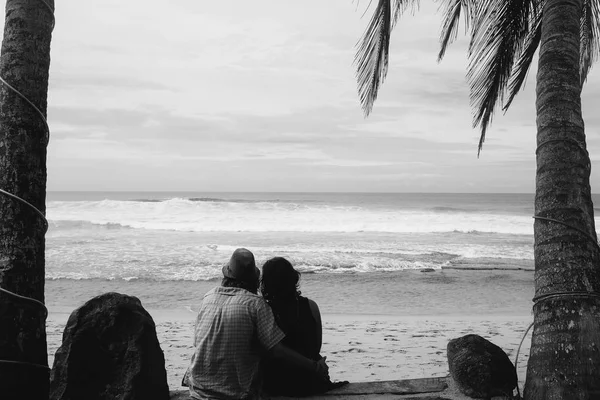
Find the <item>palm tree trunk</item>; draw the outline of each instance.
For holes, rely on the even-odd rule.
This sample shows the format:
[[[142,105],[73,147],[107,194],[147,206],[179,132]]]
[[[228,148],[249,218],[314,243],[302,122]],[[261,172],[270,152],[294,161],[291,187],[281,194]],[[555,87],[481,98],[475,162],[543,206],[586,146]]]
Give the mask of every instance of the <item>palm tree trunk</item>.
[[[536,216],[552,219],[536,219],[534,224],[535,286],[534,327],[524,395],[527,400],[582,399],[600,398],[600,297],[584,294],[588,292],[600,293],[600,252],[597,244],[589,179],[591,168],[585,140],[584,125],[581,113],[581,88],[579,70],[581,0],[547,0],[543,11],[542,32],[537,80],[537,170],[535,208]]]
[[[48,399],[49,375],[47,354],[44,309],[38,305],[0,292],[0,361],[0,386],[1,399]],[[45,212],[46,180],[46,151],[47,143],[46,126],[44,121],[35,109],[7,86],[0,82],[0,188],[23,198],[41,211]],[[8,0],[6,6],[6,16],[0,63],[0,76],[13,87],[17,89],[45,115],[47,106],[47,97],[51,33],[53,25],[53,0]],[[0,193],[0,288],[44,302],[45,257],[45,225],[43,219],[26,205]]]

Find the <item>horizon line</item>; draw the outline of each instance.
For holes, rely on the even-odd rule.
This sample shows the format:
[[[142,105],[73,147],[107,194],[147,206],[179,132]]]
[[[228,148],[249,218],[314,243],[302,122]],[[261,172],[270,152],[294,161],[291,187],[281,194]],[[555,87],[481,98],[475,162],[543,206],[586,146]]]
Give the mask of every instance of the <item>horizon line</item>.
[[[197,190],[46,190],[47,193],[230,193],[234,194],[239,193],[275,193],[298,194],[309,194],[313,193],[318,194],[535,194],[535,192],[497,192],[489,191],[479,192],[475,191],[455,192],[416,191],[394,191],[390,192],[382,191],[232,191],[228,190],[220,191],[211,190],[207,191]],[[591,193],[594,195],[599,193]]]

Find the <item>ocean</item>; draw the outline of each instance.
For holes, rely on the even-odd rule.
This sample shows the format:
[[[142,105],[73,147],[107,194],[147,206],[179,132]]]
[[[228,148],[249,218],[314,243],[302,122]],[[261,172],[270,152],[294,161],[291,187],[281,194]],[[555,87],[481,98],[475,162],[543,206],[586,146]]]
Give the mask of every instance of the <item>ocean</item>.
[[[302,274],[302,290],[323,303],[323,313],[401,314],[408,315],[470,313],[524,314],[529,312],[533,293],[533,272],[505,268],[531,268],[533,261],[533,194],[457,194],[279,193],[115,192],[49,192],[47,198],[48,232],[46,236],[47,302],[58,307],[74,300],[82,302],[93,295],[112,290],[137,295],[149,308],[194,309],[204,292],[219,282],[222,266],[236,247],[245,247],[252,250],[260,267],[269,257],[280,256],[288,258]],[[455,270],[446,268],[462,265],[494,270]]]

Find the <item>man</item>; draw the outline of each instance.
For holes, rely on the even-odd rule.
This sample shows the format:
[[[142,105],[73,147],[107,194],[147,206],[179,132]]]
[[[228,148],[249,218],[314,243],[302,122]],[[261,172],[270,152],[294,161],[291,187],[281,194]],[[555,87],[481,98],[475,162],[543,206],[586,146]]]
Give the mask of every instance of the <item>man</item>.
[[[228,264],[223,267],[223,276],[222,285],[211,290],[204,297],[196,322],[194,343],[195,349],[189,370],[188,382],[191,397],[198,399],[236,399],[251,400],[260,398],[260,388],[261,382],[259,365],[262,357],[267,356],[283,360],[299,368],[315,372],[328,380],[328,368],[324,359],[316,362],[297,353],[280,343],[285,336],[276,323],[271,309],[258,293],[260,271],[256,266],[253,254],[247,249],[241,248],[234,251]]]

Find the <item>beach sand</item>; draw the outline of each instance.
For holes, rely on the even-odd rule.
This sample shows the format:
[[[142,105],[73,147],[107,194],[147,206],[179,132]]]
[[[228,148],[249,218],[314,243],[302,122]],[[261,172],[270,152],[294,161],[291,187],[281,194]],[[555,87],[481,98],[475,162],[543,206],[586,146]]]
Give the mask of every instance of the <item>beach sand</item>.
[[[322,355],[326,356],[332,379],[356,382],[444,376],[448,374],[446,347],[449,340],[470,333],[479,334],[502,348],[513,361],[522,336],[532,320],[532,316],[405,316],[371,315],[323,314],[323,340]],[[196,313],[179,310],[150,310],[157,327],[157,335],[165,355],[168,382],[171,390],[179,390],[182,377],[188,365],[193,349],[193,327]],[[47,327],[49,362],[52,366],[54,354],[61,343],[64,326],[72,309],[65,307],[50,308]],[[529,355],[530,332],[521,349],[518,364],[518,375],[521,389],[524,384],[527,360]]]

